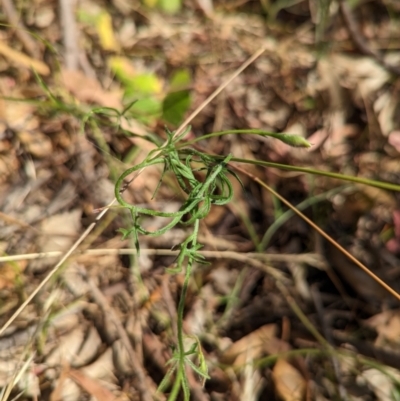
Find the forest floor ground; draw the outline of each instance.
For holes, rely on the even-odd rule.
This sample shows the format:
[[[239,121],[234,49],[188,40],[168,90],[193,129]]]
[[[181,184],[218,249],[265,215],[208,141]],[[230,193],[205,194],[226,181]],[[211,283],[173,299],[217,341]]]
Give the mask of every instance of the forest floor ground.
[[[127,169],[143,161],[156,146],[145,138],[167,139],[165,125],[173,131],[253,54],[264,51],[191,121],[185,140],[192,140],[213,132],[247,129],[299,135],[312,143],[309,149],[293,147],[271,137],[230,133],[198,142],[208,153],[246,159],[240,166],[251,174],[239,174],[242,185],[231,175],[234,195],[228,205],[214,205],[200,223],[198,239],[207,264],[194,264],[185,298],[182,330],[189,359],[186,373],[191,399],[198,401],[315,400],[400,400],[400,309],[398,300],[256,181],[261,180],[294,205],[396,291],[400,291],[400,196],[396,191],[320,175],[250,163],[261,161],[320,170],[400,185],[400,4],[395,0],[348,1],[332,0],[328,8],[315,1],[212,1],[100,1],[2,0],[0,11],[0,328],[0,386],[4,399],[63,400],[166,400],[173,390],[174,374],[163,392],[156,392],[177,350],[178,307],[185,273],[171,273],[180,246],[190,234],[190,227],[178,224],[161,236],[139,236],[140,254],[131,235],[122,240],[121,230],[133,223],[125,209],[111,204],[117,179]],[[156,166],[143,170],[122,194],[126,202],[167,213],[177,213],[187,197],[180,184],[168,173],[153,199],[162,171]],[[160,230],[170,219],[149,215],[139,221],[149,230]],[[209,177],[199,168],[192,176],[201,183]],[[223,167],[217,163],[208,173]],[[57,265],[68,251],[71,255]],[[193,159],[190,168],[199,167]]]

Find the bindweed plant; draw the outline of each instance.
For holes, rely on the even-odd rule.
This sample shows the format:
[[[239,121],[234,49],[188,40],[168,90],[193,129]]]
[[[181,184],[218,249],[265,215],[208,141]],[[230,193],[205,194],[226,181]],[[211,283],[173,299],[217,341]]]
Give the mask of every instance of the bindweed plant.
[[[271,167],[334,178],[391,190],[399,191],[400,187],[394,184],[308,168],[275,163],[267,161],[242,159],[236,158],[230,154],[226,156],[214,155],[202,150],[197,144],[198,141],[229,134],[256,135],[272,137],[294,147],[311,147],[310,143],[302,137],[295,135],[273,133],[259,130],[232,130],[212,133],[189,141],[183,140],[191,128],[187,128],[183,133],[172,132],[166,128],[167,140],[163,145],[159,137],[149,136],[144,138],[157,146],[142,162],[128,169],[118,178],[115,188],[115,196],[120,205],[128,210],[132,221],[130,227],[120,229],[124,238],[133,237],[137,252],[140,253],[139,235],[158,236],[166,233],[178,224],[192,228],[187,237],[179,246],[179,252],[174,266],[167,269],[170,274],[184,273],[184,278],[177,311],[177,331],[176,348],[170,361],[168,371],[159,386],[159,390],[164,392],[171,388],[168,399],[170,401],[176,400],[182,389],[185,401],[190,400],[190,390],[186,369],[190,368],[197,373],[203,382],[208,378],[207,365],[201,347],[200,341],[194,336],[185,336],[183,326],[185,300],[194,263],[203,264],[207,263],[201,252],[202,245],[198,241],[200,221],[209,215],[212,205],[221,206],[230,202],[233,196],[233,187],[229,178],[240,179],[234,170],[252,176],[232,162],[253,164],[265,167]],[[137,206],[126,201],[123,197],[123,193],[130,181],[124,182],[131,175],[139,174],[148,166],[162,165],[161,177],[152,197],[156,195],[167,172],[172,173],[186,197],[178,211],[174,212],[165,212]],[[333,242],[343,253],[396,297],[400,298],[398,294],[384,283],[311,221],[266,184],[256,177],[251,178],[283,202],[329,241]],[[148,216],[167,218],[167,222],[160,230],[148,231],[142,224],[142,218]],[[184,339],[191,340],[190,344]]]
[[[167,142],[150,152],[144,161],[128,169],[118,178],[115,188],[115,196],[120,205],[129,211],[132,220],[131,227],[120,229],[124,238],[132,236],[138,253],[140,252],[139,239],[139,234],[147,236],[158,236],[166,233],[178,224],[191,227],[191,232],[179,246],[179,253],[174,267],[167,269],[171,273],[184,273],[184,279],[177,311],[177,346],[172,358],[169,363],[171,366],[159,387],[159,391],[164,391],[170,385],[174,372],[176,376],[168,400],[175,400],[182,388],[185,401],[190,399],[190,391],[186,371],[186,365],[191,368],[204,380],[208,378],[207,366],[204,359],[199,340],[195,338],[188,350],[185,349],[185,338],[183,330],[183,324],[185,300],[194,263],[207,264],[203,255],[199,252],[202,246],[198,241],[200,219],[204,219],[210,213],[212,205],[222,206],[227,204],[233,198],[233,189],[229,176],[235,177],[240,183],[240,178],[229,166],[232,155],[225,156],[211,155],[194,148],[190,142],[182,143],[190,128],[178,135],[166,128]],[[155,196],[167,172],[171,172],[182,190],[186,195],[186,199],[177,212],[166,212],[140,207],[125,201],[123,197],[123,192],[125,188],[124,180],[130,175],[141,172],[145,168],[160,164],[163,168],[159,182],[153,196]],[[311,146],[304,138],[294,135],[270,133],[264,131],[244,130],[233,133],[255,134],[273,137],[293,146],[301,146],[306,147]],[[142,225],[141,221],[144,216],[162,217],[170,220],[161,228],[154,231],[149,231]],[[226,131],[215,134],[224,135],[233,131]],[[191,360],[194,355],[197,359],[197,365]],[[152,141],[157,145],[159,141]],[[202,139],[209,137],[205,135]]]

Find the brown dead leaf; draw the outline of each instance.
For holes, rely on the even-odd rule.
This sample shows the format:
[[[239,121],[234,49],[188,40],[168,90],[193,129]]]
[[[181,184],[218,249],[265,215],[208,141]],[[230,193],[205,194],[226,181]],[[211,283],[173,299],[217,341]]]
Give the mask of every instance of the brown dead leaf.
[[[279,352],[283,352],[289,350],[290,346],[285,342],[277,338],[276,339],[277,327],[275,324],[270,324],[261,327],[253,332],[237,341],[233,344],[224,352],[221,360],[223,363],[232,364],[235,366],[243,366],[250,360],[255,360],[267,354],[275,354]]]
[[[59,251],[65,251],[71,246],[81,226],[81,209],[76,209],[69,212],[61,213],[48,218],[41,224],[41,230],[43,237],[40,242],[40,248],[42,252]]]
[[[18,159],[18,157],[16,157],[15,153],[11,152],[7,153],[9,154],[1,155],[0,153],[0,183],[1,183],[5,182],[8,177],[13,174],[20,168],[20,163]]]
[[[304,398],[306,387],[306,382],[302,375],[289,363],[283,359],[278,359],[273,369],[272,375],[275,385],[276,390],[280,397],[285,401],[300,401]]]
[[[27,130],[31,131],[37,129],[40,123],[39,119],[33,116],[35,108],[32,104],[23,102],[4,101],[4,110],[2,107],[1,115],[8,127],[16,131]],[[14,91],[9,92],[1,87],[1,94],[5,96],[20,96],[20,93],[18,91],[12,92]]]
[[[114,374],[115,369],[113,359],[113,353],[111,348],[108,348],[97,360],[90,365],[86,366],[81,369],[82,373],[95,379],[103,380],[108,383],[111,387],[115,388],[114,384],[117,380]]]
[[[386,367],[385,370],[377,369],[373,368],[363,371],[357,378],[357,382],[361,381],[361,383],[365,381],[368,386],[375,394],[377,401],[391,401],[396,398],[394,398],[394,394],[397,392],[396,387],[396,382],[400,379],[398,370],[392,369]]]
[[[366,98],[375,93],[390,80],[390,76],[389,72],[370,57],[352,57],[342,54],[337,53],[330,55],[329,60],[331,68],[331,72],[338,76],[341,84],[343,86],[356,89],[356,94],[362,98]]]
[[[106,91],[96,79],[86,76],[83,72],[79,71],[65,70],[62,70],[62,79],[65,87],[80,101],[84,103],[92,103],[107,107],[118,109],[122,109],[122,100],[121,102],[122,92],[114,92]]]
[[[36,131],[23,131],[18,133],[18,137],[28,153],[29,153],[35,157],[40,158],[48,157],[48,155],[52,154],[53,148],[50,138],[40,132]]]
[[[115,401],[116,397],[112,393],[112,392],[103,386],[100,382],[96,380],[91,378],[80,371],[76,370],[70,370],[67,375],[72,379],[78,384],[87,392],[91,395],[95,397],[99,401]]]
[[[387,91],[382,94],[379,97],[375,102],[373,106],[382,134],[386,137],[395,129],[399,127],[398,126],[395,121],[397,120],[396,113],[398,103],[397,99],[393,97],[389,91]]]
[[[46,362],[47,366],[51,367],[58,366],[65,363],[69,364],[74,361],[79,353],[85,338],[85,330],[83,326],[78,326],[66,335],[62,336],[57,346],[50,355],[46,358]]]
[[[54,8],[50,6],[44,6],[46,7],[42,7],[38,8],[35,14],[35,24],[37,27],[42,29],[50,26],[56,17]]]
[[[50,396],[50,401],[66,401],[64,400],[73,401],[78,401],[81,399],[82,395],[81,391],[78,385],[71,379],[67,377],[67,373],[63,373],[60,377],[60,379],[55,383],[55,387]]]
[[[366,321],[367,325],[373,328],[377,331],[378,335],[375,341],[375,346],[381,347],[385,345],[389,342],[393,344],[400,344],[400,310],[387,310],[372,317]]]
[[[74,209],[74,210],[49,217],[42,222],[40,230],[42,234],[39,239],[39,248],[41,252],[61,251],[64,252],[72,245],[81,227],[81,209]],[[49,258],[47,259],[40,259],[32,261],[29,268],[33,271],[38,271],[54,263],[57,258]]]

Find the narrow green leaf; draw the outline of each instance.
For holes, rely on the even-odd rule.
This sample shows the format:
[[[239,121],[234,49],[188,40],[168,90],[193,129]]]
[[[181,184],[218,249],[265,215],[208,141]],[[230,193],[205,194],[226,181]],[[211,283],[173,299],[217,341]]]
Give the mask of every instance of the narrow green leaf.
[[[283,142],[288,145],[289,145],[293,147],[303,147],[308,148],[312,146],[312,144],[308,142],[305,138],[299,135],[280,133],[275,133],[277,134],[272,134],[268,135]]]
[[[177,367],[177,365],[175,362],[168,370],[158,387],[157,390],[157,392],[165,392],[170,385],[171,383],[172,374],[173,374]]]

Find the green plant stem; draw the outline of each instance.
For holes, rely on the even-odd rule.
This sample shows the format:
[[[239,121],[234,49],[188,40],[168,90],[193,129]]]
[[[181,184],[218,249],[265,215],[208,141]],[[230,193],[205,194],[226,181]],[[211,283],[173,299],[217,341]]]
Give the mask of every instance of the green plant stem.
[[[326,339],[319,332],[313,324],[303,312],[299,306],[290,294],[285,285],[278,281],[276,284],[278,288],[284,296],[286,300],[290,307],[299,319],[303,324],[320,344],[326,348],[331,349],[332,347]]]
[[[178,367],[177,374],[177,376],[174,382],[171,392],[168,397],[168,401],[175,401],[177,398],[179,394],[179,391],[181,386],[181,382],[182,376],[181,377],[180,367]]]
[[[254,226],[249,218],[241,207],[232,202],[232,205],[236,212],[240,217],[245,227],[246,228],[251,240],[252,241],[257,252],[262,252],[262,250],[260,247],[260,241],[257,234],[256,230]]]
[[[179,356],[177,373],[181,376],[182,384],[187,385],[185,382],[185,372],[184,374],[185,366],[185,359],[184,338],[183,323],[185,302],[190,280],[193,264],[193,258],[189,256],[185,274],[185,278],[183,284],[180,298],[178,306],[177,333],[178,331],[178,352]],[[191,247],[195,249],[197,244],[197,240],[199,229],[199,221],[197,218],[194,223],[193,231],[191,235]]]
[[[254,135],[266,137],[270,137],[284,142],[292,146],[298,147],[310,147],[311,145],[307,140],[300,136],[286,133],[278,133],[267,131],[255,129],[236,129],[232,130],[227,130],[223,131],[215,132],[201,136],[189,141],[177,145],[177,149],[192,146],[198,142],[212,138],[231,134]]]
[[[325,171],[304,167],[300,167],[278,163],[232,157],[230,161],[247,164],[251,164],[264,167],[277,168],[282,170],[298,172],[322,176],[357,183],[394,191],[400,192],[400,185],[359,177],[355,177],[343,174]],[[213,133],[201,136],[190,141],[181,143],[176,146],[177,150],[194,145],[200,141],[211,138],[231,134],[253,135],[273,137],[282,141],[287,142],[282,139],[293,137],[295,135],[281,134],[265,131],[249,129],[251,130],[230,130]],[[220,158],[224,158],[224,156],[220,156]]]
[[[232,157],[230,161],[234,162],[247,164],[251,164],[264,167],[276,168],[282,170],[299,172],[327,177],[356,183],[363,184],[383,189],[395,191],[400,192],[400,185],[393,184],[388,182],[383,182],[365,178],[359,177],[354,177],[342,174],[319,170],[311,168],[294,166],[271,162],[262,161],[245,159]]]

